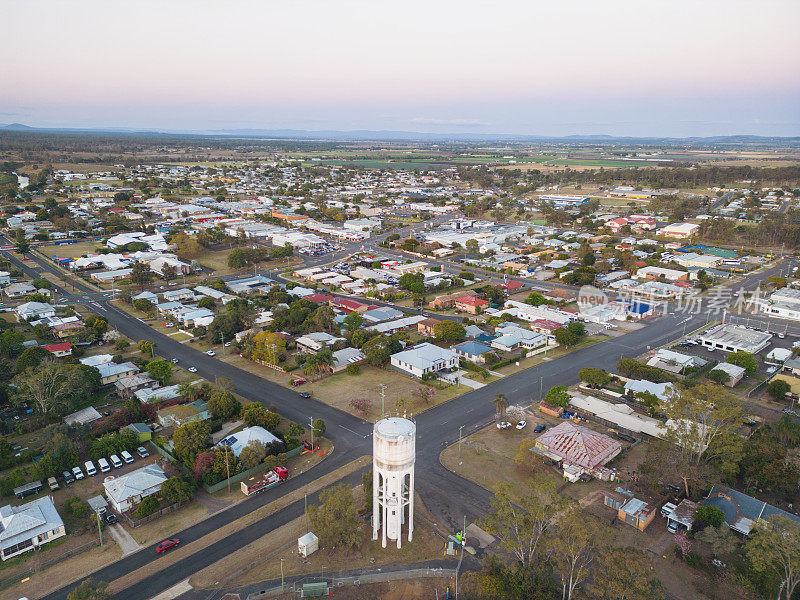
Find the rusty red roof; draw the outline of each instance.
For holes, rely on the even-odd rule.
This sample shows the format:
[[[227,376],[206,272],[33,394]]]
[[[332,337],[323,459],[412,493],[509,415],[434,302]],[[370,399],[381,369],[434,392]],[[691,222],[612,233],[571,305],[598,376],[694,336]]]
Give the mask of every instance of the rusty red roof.
[[[606,463],[621,450],[621,443],[610,437],[574,423],[569,420],[541,434],[536,440],[536,444],[543,447],[551,453],[561,456],[566,462],[578,465],[587,469],[593,469]]]

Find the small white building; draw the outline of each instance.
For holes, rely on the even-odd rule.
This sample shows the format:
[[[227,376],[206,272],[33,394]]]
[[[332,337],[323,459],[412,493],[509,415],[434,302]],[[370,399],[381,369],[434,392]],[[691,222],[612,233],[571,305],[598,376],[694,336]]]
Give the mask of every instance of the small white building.
[[[144,498],[158,492],[167,478],[162,469],[156,464],[150,464],[103,483],[108,500],[114,510],[120,513],[127,511]]]
[[[429,373],[434,373],[458,367],[459,363],[459,356],[451,350],[441,348],[430,343],[422,343],[412,348],[397,353],[391,356],[391,366],[395,369],[419,378]]]
[[[315,552],[319,546],[319,541],[317,536],[313,532],[309,532],[299,538],[298,539],[298,554],[304,557],[307,557]]]

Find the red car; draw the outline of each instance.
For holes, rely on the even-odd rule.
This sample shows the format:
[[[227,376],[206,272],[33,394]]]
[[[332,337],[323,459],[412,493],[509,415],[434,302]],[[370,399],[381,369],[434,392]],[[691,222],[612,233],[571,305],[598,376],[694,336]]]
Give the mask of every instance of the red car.
[[[301,378],[296,378],[298,379],[294,379],[291,381],[291,385],[296,386],[302,385],[308,382],[306,381],[308,380]]]
[[[156,553],[162,553],[178,545],[180,539],[174,538],[163,541],[156,547]]]

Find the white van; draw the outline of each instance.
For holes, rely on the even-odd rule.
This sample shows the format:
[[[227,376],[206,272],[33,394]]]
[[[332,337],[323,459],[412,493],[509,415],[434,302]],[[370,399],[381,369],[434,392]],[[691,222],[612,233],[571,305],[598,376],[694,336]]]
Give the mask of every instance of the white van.
[[[120,455],[123,461],[127,464],[134,462],[134,458],[132,456],[128,451],[121,451]]]
[[[99,459],[98,460],[98,465],[100,468],[101,472],[105,473],[110,471],[112,469],[111,468],[108,462],[105,458],[101,458]]]
[[[115,468],[120,468],[124,465],[120,459],[116,454],[113,454],[109,457],[111,462]]]
[[[72,469],[72,472],[76,480],[79,480],[84,478],[84,474],[78,465]]]
[[[96,475],[97,471],[92,461],[88,460],[87,460],[84,465],[86,470],[87,475],[92,476]]]

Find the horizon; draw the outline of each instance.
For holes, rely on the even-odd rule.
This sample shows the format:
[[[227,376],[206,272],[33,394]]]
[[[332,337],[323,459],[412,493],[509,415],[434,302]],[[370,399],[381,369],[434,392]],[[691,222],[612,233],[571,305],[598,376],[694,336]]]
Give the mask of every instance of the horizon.
[[[416,0],[399,11],[393,7],[352,0],[333,5],[318,0],[267,4],[244,0],[232,6],[180,0],[165,6],[146,0],[132,7],[89,0],[79,13],[55,0],[40,0],[27,3],[6,3],[0,47],[16,60],[3,61],[0,76],[15,83],[0,92],[0,122],[43,128],[158,130],[196,132],[231,130],[380,131],[443,135],[567,137],[606,135],[611,137],[670,138],[736,136],[792,137],[800,135],[800,43],[792,28],[800,16],[800,3],[789,0],[761,2],[654,2],[643,6],[630,0],[619,0],[601,5],[582,0],[555,7],[512,2],[499,11],[483,0],[426,4]],[[18,26],[35,21],[37,28]]]

